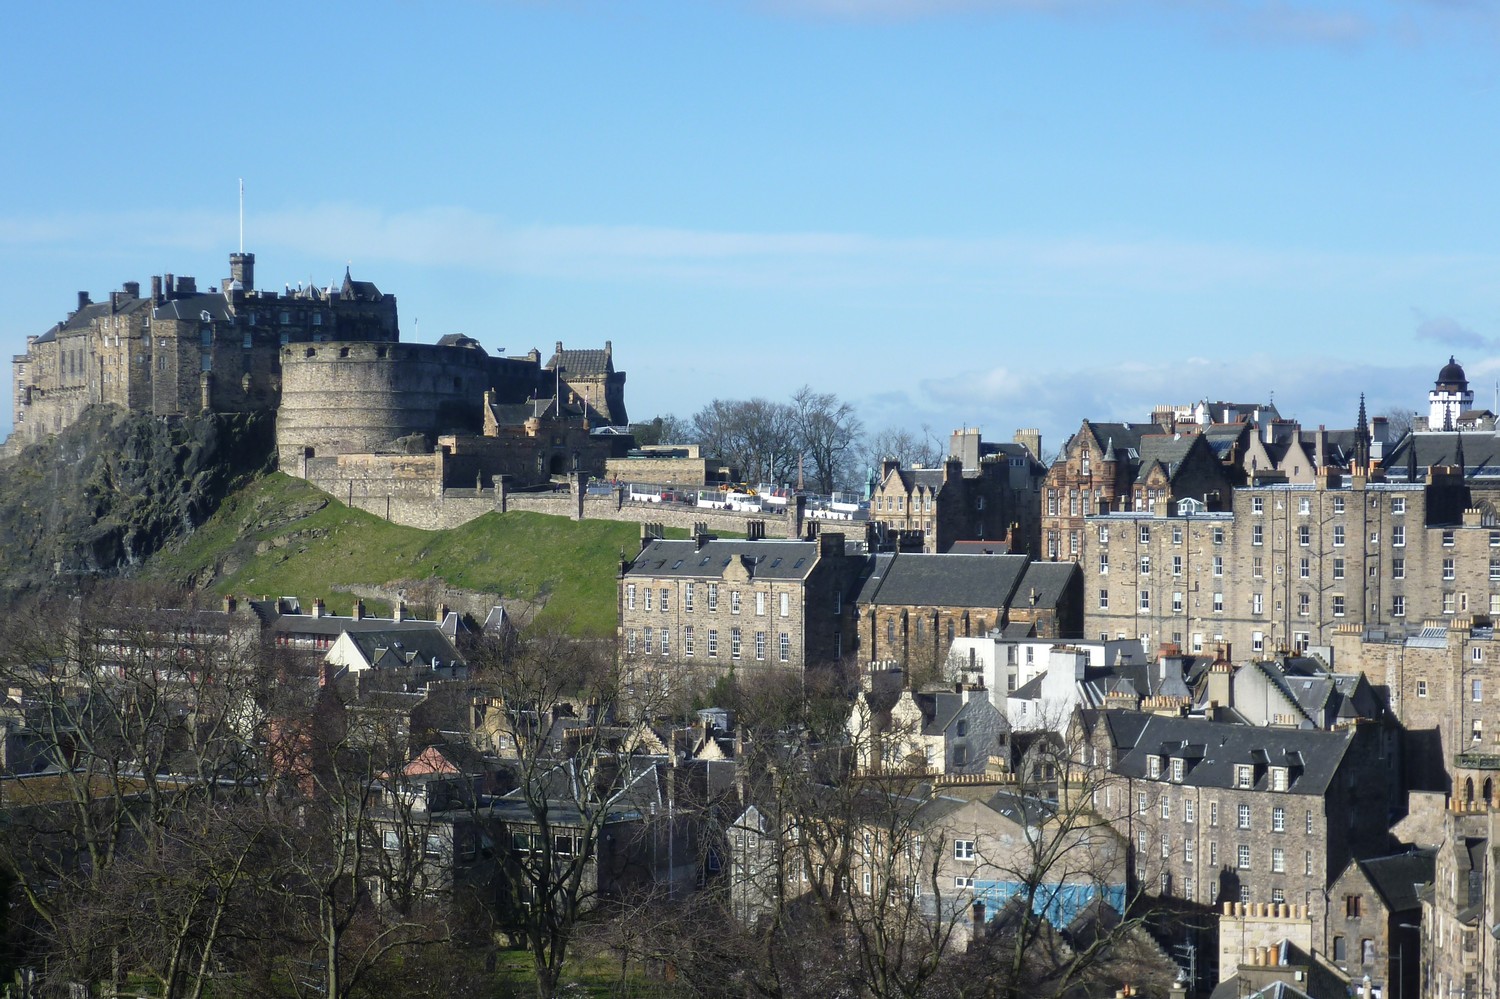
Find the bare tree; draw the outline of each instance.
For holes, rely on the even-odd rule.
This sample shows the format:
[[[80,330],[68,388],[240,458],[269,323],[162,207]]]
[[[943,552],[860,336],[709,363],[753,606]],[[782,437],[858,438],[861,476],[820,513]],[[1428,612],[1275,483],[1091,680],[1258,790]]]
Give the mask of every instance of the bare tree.
[[[805,385],[792,396],[791,410],[792,422],[800,451],[811,465],[819,493],[830,493],[849,483],[852,471],[849,464],[860,451],[863,434],[863,425],[852,406],[830,393],[820,393]]]
[[[928,424],[923,424],[917,431],[896,427],[888,427],[872,437],[866,451],[868,465],[877,469],[881,461],[890,458],[900,461],[903,467],[935,467],[943,460],[945,447]]]

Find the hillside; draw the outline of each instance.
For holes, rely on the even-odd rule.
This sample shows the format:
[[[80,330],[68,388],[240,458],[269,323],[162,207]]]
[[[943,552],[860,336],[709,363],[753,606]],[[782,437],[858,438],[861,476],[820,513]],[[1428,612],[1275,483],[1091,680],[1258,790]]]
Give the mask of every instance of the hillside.
[[[143,571],[150,578],[241,596],[294,595],[306,600],[319,595],[335,613],[348,614],[356,597],[364,597],[371,612],[384,611],[401,592],[414,613],[428,614],[440,602],[482,617],[484,609],[500,600],[522,621],[534,619],[582,635],[612,635],[616,624],[616,584],[620,554],[632,555],[639,547],[639,525],[604,521],[579,522],[529,513],[491,513],[454,530],[433,532],[395,525],[340,503],[301,480],[273,472],[226,498],[214,516],[184,540],[154,556]]]

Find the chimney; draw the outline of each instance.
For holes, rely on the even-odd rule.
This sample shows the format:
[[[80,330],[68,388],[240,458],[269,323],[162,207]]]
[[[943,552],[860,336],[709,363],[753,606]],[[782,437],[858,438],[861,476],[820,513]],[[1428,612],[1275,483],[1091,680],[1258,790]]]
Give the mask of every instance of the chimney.
[[[166,298],[169,299],[175,297],[176,287],[175,275],[167,272],[164,276],[164,289]]]
[[[226,596],[223,600],[223,609],[225,613],[230,614],[236,613],[237,603],[235,596]]]
[[[440,625],[445,621],[450,611],[449,607],[445,602],[438,605],[436,616],[436,623]]]
[[[352,616],[353,620],[359,621],[363,619],[365,614],[365,607],[362,599],[357,598],[353,605]]]
[[[90,304],[89,292],[80,290],[77,294],[77,310],[80,311]]]
[[[315,598],[313,602],[312,611],[312,616],[316,619],[324,616],[325,610],[324,601],[320,598]]]
[[[139,282],[132,281],[128,281],[123,283],[122,287],[126,295],[132,299],[139,299],[140,295],[140,286]]]
[[[177,279],[177,291],[184,296],[196,294],[196,282],[194,277],[188,276],[182,276]]]
[[[159,275],[151,277],[151,297],[153,302],[159,304],[163,301],[162,292],[162,279]]]
[[[398,622],[402,622],[405,618],[405,607],[404,600],[398,598],[393,609],[393,621]]]

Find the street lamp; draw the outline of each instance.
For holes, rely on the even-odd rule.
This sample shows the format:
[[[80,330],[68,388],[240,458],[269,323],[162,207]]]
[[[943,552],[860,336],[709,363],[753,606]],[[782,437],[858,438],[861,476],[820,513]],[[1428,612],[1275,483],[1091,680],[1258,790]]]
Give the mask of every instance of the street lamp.
[[[1404,936],[1398,934],[1395,958],[1398,966],[1396,999],[1404,999],[1404,950],[1405,940]],[[1399,930],[1420,930],[1419,924],[1399,923],[1395,926]]]

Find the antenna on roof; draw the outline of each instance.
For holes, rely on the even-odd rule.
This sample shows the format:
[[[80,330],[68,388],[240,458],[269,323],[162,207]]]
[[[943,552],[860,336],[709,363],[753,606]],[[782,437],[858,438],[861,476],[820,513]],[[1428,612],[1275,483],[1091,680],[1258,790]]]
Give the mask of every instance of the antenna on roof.
[[[242,255],[244,252],[244,185],[243,178],[239,178],[239,250]]]

